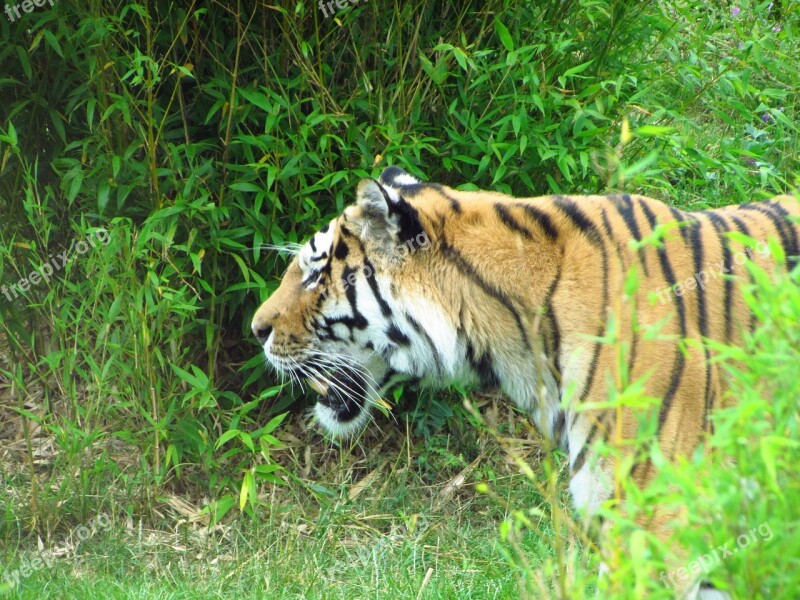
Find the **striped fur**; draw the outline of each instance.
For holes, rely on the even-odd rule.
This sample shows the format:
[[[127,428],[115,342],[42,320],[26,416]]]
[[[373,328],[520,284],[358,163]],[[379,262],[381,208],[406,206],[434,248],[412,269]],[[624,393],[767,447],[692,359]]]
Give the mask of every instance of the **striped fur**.
[[[518,199],[491,192],[461,192],[436,184],[422,183],[392,166],[377,180],[361,181],[356,201],[306,244],[289,267],[278,290],[257,311],[251,324],[271,364],[283,373],[316,379],[323,392],[316,409],[321,425],[333,434],[352,434],[369,420],[369,407],[398,381],[413,380],[436,386],[455,381],[499,386],[511,400],[530,413],[537,427],[568,452],[571,471],[570,487],[576,506],[591,513],[611,495],[612,462],[592,456],[593,443],[618,425],[609,411],[579,409],[608,398],[608,381],[646,379],[647,394],[662,399],[658,412],[658,437],[664,456],[687,455],[713,426],[708,414],[729,401],[719,369],[700,345],[681,346],[677,340],[709,338],[736,344],[754,321],[732,276],[747,280],[744,257],[766,267],[773,262],[763,243],[748,251],[724,232],[738,231],[761,243],[774,238],[793,262],[800,253],[800,229],[789,217],[800,215],[800,204],[792,197],[701,212],[683,212],[650,198],[625,194],[605,196],[554,196]],[[668,228],[663,244],[632,248],[628,241],[649,238],[659,224]],[[608,335],[611,314],[626,356],[619,362],[615,347],[596,340]],[[636,435],[637,416],[625,409],[620,430],[625,440]],[[632,298],[625,295],[626,273],[637,270],[641,286]],[[652,474],[649,462],[635,465],[632,477],[645,486]],[[660,336],[644,336],[642,331],[663,322]],[[660,534],[665,527],[665,519],[648,524]]]

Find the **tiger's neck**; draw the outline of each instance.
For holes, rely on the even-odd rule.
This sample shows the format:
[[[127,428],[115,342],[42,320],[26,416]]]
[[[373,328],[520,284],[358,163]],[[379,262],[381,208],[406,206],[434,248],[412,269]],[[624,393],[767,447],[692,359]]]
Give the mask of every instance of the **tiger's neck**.
[[[451,379],[476,381],[487,387],[498,387],[522,409],[529,413],[540,432],[560,443],[564,417],[559,405],[560,393],[560,336],[551,302],[561,276],[564,236],[557,240],[531,222],[527,215],[546,211],[545,198],[495,205],[498,223],[486,222],[484,206],[480,218],[470,214],[470,206],[465,202],[459,218],[437,233],[441,251],[431,256],[427,271],[436,274],[435,290],[441,297],[438,306],[450,307],[446,318],[454,329],[438,347],[453,357],[448,375]],[[499,231],[499,227],[510,222],[516,224],[516,231]]]

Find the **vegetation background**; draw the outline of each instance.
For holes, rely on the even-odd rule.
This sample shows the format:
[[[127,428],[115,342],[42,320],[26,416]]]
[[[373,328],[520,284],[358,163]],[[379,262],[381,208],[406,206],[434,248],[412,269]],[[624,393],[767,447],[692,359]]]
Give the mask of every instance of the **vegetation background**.
[[[796,2],[620,0],[360,2],[324,10],[309,1],[55,1],[0,22],[0,274],[0,454],[0,592],[27,598],[428,598],[589,597],[672,597],[658,574],[664,560],[623,517],[609,512],[626,553],[604,557],[616,573],[606,582],[593,580],[599,557],[572,518],[564,491],[563,464],[498,397],[470,393],[468,410],[460,394],[398,394],[396,410],[353,444],[333,445],[310,424],[303,396],[269,374],[248,326],[254,308],[274,290],[287,258],[262,246],[301,241],[351,201],[355,182],[396,163],[417,176],[465,189],[495,189],[519,195],[624,191],[647,194],[682,208],[699,209],[767,197],[797,187],[800,62],[800,5]],[[644,511],[656,501],[689,498],[693,517],[683,541],[699,556],[766,522],[770,531],[712,566],[710,577],[742,598],[796,598],[800,590],[800,464],[797,367],[800,356],[798,273],[773,279],[762,273],[749,298],[763,323],[743,348],[722,349],[748,367],[733,372],[740,408],[720,416],[713,447],[738,459],[735,467],[710,453],[664,471],[664,481],[647,496],[630,490],[629,499]],[[66,250],[75,259],[24,291],[19,282]],[[638,401],[635,383],[612,396],[618,402]],[[106,239],[81,252],[80,240]]]

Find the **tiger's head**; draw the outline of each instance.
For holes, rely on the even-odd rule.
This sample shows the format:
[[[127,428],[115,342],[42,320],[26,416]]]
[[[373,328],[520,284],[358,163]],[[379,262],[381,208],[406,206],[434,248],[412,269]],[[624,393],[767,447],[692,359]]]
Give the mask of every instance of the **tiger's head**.
[[[360,429],[370,417],[370,409],[391,386],[399,382],[435,377],[453,369],[453,365],[443,365],[443,356],[454,356],[456,343],[455,316],[448,313],[440,296],[442,280],[436,274],[437,216],[447,211],[447,199],[437,194],[425,196],[431,188],[396,167],[388,167],[378,179],[363,179],[358,186],[356,202],[315,234],[297,252],[284,275],[278,289],[262,304],[253,317],[252,330],[264,349],[267,360],[280,373],[298,381],[305,380],[320,394],[314,411],[325,431],[336,436],[349,435]],[[418,200],[425,195],[423,211]],[[416,198],[414,205],[407,198]]]

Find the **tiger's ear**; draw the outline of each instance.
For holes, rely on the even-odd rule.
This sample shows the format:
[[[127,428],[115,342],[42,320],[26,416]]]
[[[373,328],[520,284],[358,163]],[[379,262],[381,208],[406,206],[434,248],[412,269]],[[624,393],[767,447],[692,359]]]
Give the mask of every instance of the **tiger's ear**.
[[[362,210],[359,219],[361,227],[361,239],[379,252],[390,252],[402,245],[413,245],[418,238],[427,238],[416,209],[407,202],[395,188],[386,186],[374,179],[364,179],[358,184],[356,205]]]

